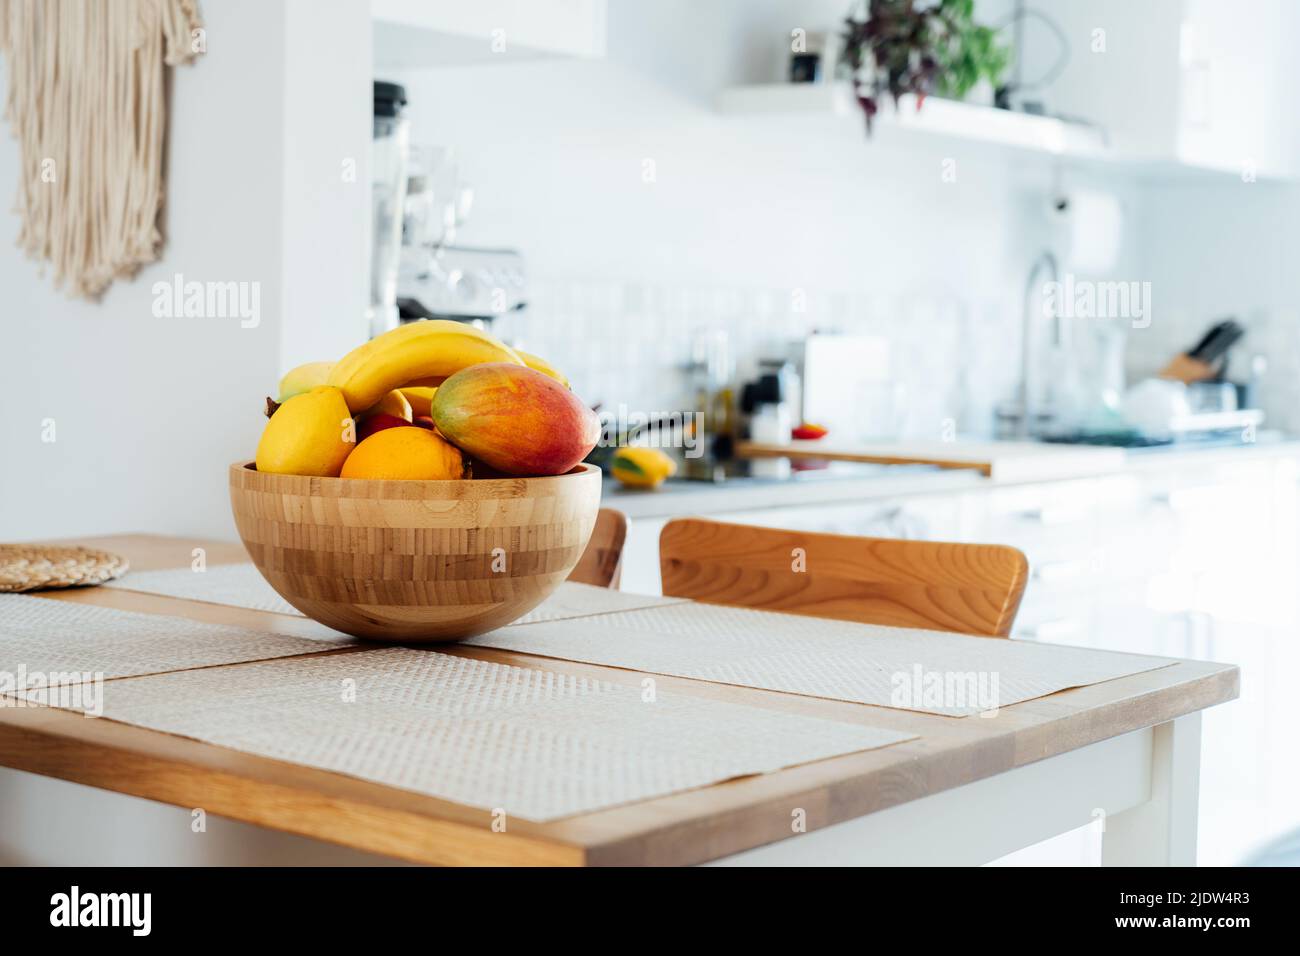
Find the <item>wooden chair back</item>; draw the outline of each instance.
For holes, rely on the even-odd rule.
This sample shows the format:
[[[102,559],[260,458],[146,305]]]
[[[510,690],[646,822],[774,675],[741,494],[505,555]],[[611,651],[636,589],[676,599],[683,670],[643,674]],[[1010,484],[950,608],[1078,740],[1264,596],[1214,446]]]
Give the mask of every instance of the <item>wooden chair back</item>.
[[[601,508],[586,549],[567,580],[608,588],[617,589],[621,578],[622,554],[626,535],[627,523],[625,515],[620,511],[608,508]]]
[[[873,538],[780,530],[691,518],[668,521],[659,538],[663,594],[705,602],[852,621],[1007,638],[1024,592],[1028,568],[1023,553],[1007,546]]]

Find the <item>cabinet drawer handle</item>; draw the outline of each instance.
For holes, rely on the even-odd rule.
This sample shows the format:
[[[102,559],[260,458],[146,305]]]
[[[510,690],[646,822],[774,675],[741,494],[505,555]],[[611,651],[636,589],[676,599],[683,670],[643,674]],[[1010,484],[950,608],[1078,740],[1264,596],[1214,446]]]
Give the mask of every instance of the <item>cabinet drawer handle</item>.
[[[1063,560],[1035,565],[1032,569],[1033,578],[1045,584],[1074,580],[1083,577],[1087,572],[1089,564],[1080,560]]]
[[[1017,636],[1021,639],[1034,641],[1053,640],[1077,634],[1083,630],[1083,621],[1077,617],[1067,617],[1043,622],[1023,629]]]
[[[1154,504],[1164,506],[1175,512],[1184,512],[1210,506],[1212,502],[1206,500],[1221,490],[1212,486],[1201,486],[1176,489],[1161,492],[1153,493],[1150,500]]]
[[[1088,517],[1088,512],[1085,508],[1062,506],[1045,506],[1040,508],[1031,509],[1020,513],[1021,518],[1047,526],[1052,526],[1077,523]]]

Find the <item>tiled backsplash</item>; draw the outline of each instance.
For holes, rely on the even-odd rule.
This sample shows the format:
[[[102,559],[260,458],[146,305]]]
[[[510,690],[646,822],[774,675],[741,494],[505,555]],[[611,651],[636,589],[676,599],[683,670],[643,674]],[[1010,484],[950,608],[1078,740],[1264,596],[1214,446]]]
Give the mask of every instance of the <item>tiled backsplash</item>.
[[[584,399],[611,409],[620,403],[641,411],[688,410],[692,402],[688,369],[696,335],[709,330],[726,331],[737,366],[737,382],[753,378],[757,360],[775,355],[813,330],[878,334],[890,342],[891,374],[902,400],[900,437],[939,438],[950,420],[962,435],[987,435],[992,429],[992,406],[1014,394],[1019,368],[1020,315],[1014,302],[966,302],[950,296],[891,298],[851,291],[682,287],[631,282],[551,279],[532,283],[527,310],[497,319],[496,332],[560,365]]]
[[[890,343],[892,377],[903,404],[898,437],[931,439],[942,436],[950,419],[958,435],[978,438],[992,433],[994,406],[1014,397],[1019,378],[1021,317],[1016,301],[967,302],[951,296],[889,298],[862,292],[688,287],[600,280],[552,279],[533,283],[527,310],[497,320],[497,333],[559,364],[585,400],[612,410],[621,403],[640,412],[691,410],[692,399],[688,369],[696,336],[710,330],[726,331],[737,367],[737,384],[753,377],[758,359],[781,354],[782,348],[815,330],[877,334]],[[1262,394],[1268,427],[1300,432],[1300,318],[1264,309],[1247,309],[1237,315],[1248,331],[1231,368],[1233,379],[1245,378],[1250,356],[1263,353],[1269,361]],[[1192,318],[1173,309],[1157,314],[1149,327],[1128,332],[1126,350],[1129,383],[1155,373],[1174,354],[1189,347],[1202,329]]]

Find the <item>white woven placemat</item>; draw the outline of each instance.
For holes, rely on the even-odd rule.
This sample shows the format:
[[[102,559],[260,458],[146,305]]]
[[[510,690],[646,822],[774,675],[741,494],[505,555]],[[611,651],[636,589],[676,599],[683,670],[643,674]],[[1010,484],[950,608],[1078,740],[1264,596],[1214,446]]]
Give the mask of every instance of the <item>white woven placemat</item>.
[[[309,639],[238,627],[198,622],[171,616],[139,613],[35,596],[0,594],[0,669],[11,673],[19,668],[47,674],[75,672],[100,674],[107,679],[291,656],[356,643],[350,639]]]
[[[685,603],[685,599],[643,595],[585,584],[565,581],[541,604],[514,624],[527,624],[570,619],[600,614]]]
[[[968,715],[1044,696],[1067,688],[1086,685],[1170,665],[1171,660],[1120,653],[853,623],[706,604],[689,603],[555,622],[505,627],[466,642],[474,645],[701,680],[953,716]]]
[[[129,572],[105,586],[191,600],[299,616],[304,616],[276,592],[252,563],[209,565],[202,572],[187,568]]]
[[[415,649],[395,648],[339,655],[189,671],[115,682],[104,688],[104,717],[260,755],[346,774],[523,819],[543,821],[683,791],[730,779],[912,739],[916,735],[665,693],[645,701],[642,687],[627,687],[546,671],[532,670]]]
[[[209,565],[202,573],[188,568],[132,572],[106,586],[185,599],[299,616],[304,616],[276,592],[252,563]],[[640,595],[572,582],[564,582],[543,603],[514,623],[530,623],[574,618],[594,614],[681,603],[683,599]]]

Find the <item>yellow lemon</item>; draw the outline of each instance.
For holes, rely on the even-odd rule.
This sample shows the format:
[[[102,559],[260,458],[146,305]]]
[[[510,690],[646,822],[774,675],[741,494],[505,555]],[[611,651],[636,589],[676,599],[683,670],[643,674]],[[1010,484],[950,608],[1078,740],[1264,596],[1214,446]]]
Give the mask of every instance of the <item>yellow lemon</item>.
[[[338,476],[346,458],[353,449],[354,424],[340,390],[334,387],[320,386],[290,398],[277,409],[266,424],[257,448],[255,461],[258,472],[330,477]]]

